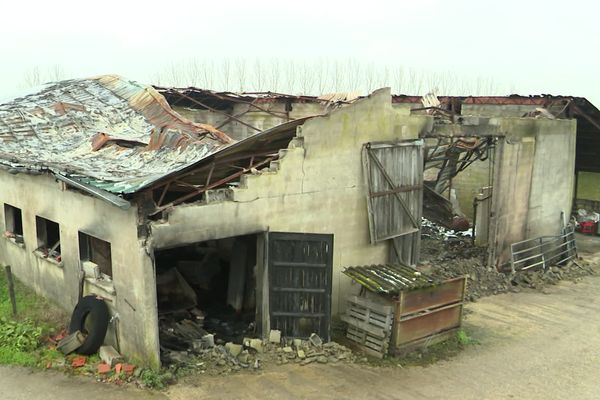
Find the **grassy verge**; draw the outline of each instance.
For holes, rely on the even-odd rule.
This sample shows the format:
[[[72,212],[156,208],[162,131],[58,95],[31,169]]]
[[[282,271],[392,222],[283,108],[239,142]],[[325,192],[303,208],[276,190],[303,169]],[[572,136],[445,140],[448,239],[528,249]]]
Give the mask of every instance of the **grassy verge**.
[[[471,346],[479,344],[477,340],[470,337],[464,329],[460,329],[456,335],[445,341],[422,348],[416,350],[403,356],[393,356],[389,355],[383,359],[379,359],[370,357],[366,357],[367,364],[375,366],[386,367],[427,366],[435,363],[439,361],[451,359],[459,354],[467,348]]]
[[[17,317],[13,316],[11,303],[9,297],[7,280],[4,267],[0,265],[0,364],[5,364],[27,366],[33,366],[45,364],[59,355],[56,351],[48,348],[45,344],[47,337],[63,329],[68,317],[59,307],[38,296],[14,277],[15,290],[17,303]]]
[[[67,356],[56,350],[56,342],[49,339],[64,331],[70,316],[60,308],[37,294],[14,277],[15,290],[17,305],[17,317],[13,316],[8,290],[8,285],[4,266],[0,265],[0,364],[44,368],[51,368],[67,373],[93,377],[97,380],[121,384],[128,382],[134,382],[143,387],[155,389],[163,389],[174,379],[166,370],[156,371],[142,367],[134,376],[128,376],[122,371],[117,373],[114,369],[106,374],[98,374],[97,367],[101,362],[99,355],[86,356],[85,365],[76,368],[72,366],[72,362],[78,355],[74,353]]]

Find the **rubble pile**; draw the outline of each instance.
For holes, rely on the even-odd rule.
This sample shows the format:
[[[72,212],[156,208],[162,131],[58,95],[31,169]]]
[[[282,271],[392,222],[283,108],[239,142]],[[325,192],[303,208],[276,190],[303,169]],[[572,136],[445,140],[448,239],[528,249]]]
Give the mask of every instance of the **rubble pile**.
[[[356,357],[350,349],[335,342],[322,343],[321,339],[315,334],[308,340],[280,338],[280,334],[274,336],[272,331],[270,340],[244,338],[242,345],[230,342],[220,345],[206,346],[186,351],[174,351],[168,352],[173,366],[187,368],[214,375],[231,373],[242,370],[256,370],[268,365],[281,365],[294,363],[302,366],[313,363],[323,363],[354,362]],[[271,342],[277,336],[281,339],[277,342]]]
[[[470,301],[475,301],[481,297],[512,291],[516,292],[523,288],[529,288],[543,290],[545,286],[555,284],[562,280],[575,280],[594,273],[593,269],[583,263],[571,263],[561,266],[553,266],[544,270],[519,271],[514,274],[498,272],[495,268],[486,266],[487,262],[485,249],[474,246],[468,232],[456,232],[446,229],[424,219],[422,232],[420,269],[436,278],[448,279],[460,276],[468,276],[466,299]]]
[[[466,295],[467,300],[474,301],[481,297],[507,292],[511,287],[510,278],[505,274],[497,272],[494,268],[486,268],[485,249],[474,246],[470,236],[471,232],[455,232],[436,225],[424,219],[423,224],[421,248],[421,262],[420,269],[436,278],[448,279],[466,275],[468,279]]]
[[[575,263],[570,263],[563,266],[554,266],[545,270],[527,271],[522,271],[518,273],[512,278],[511,283],[516,286],[537,289],[543,289],[548,285],[553,285],[562,280],[578,281],[580,279],[585,276],[592,275],[595,273],[593,269],[584,263],[583,264]]]

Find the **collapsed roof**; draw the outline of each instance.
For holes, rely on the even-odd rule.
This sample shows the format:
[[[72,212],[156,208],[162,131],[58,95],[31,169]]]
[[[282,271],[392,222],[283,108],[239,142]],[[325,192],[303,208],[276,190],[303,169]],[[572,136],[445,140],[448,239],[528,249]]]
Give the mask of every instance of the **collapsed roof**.
[[[134,193],[162,177],[197,161],[234,142],[228,136],[209,125],[191,122],[174,112],[163,97],[153,88],[111,74],[88,79],[67,80],[46,85],[36,93],[22,96],[0,105],[0,166],[15,172],[50,172],[59,177],[116,194]]]

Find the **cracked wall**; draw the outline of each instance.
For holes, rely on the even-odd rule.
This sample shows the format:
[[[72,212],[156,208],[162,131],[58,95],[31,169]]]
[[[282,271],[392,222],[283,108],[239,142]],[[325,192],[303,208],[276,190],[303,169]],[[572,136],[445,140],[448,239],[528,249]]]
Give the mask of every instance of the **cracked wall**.
[[[169,213],[167,223],[152,223],[152,243],[155,248],[163,248],[220,238],[267,231],[319,233],[334,233],[334,247],[332,313],[342,311],[344,298],[357,288],[351,287],[350,280],[339,272],[345,266],[388,262],[388,246],[386,242],[371,246],[369,236],[365,184],[362,172],[361,150],[364,142],[417,139],[420,133],[431,128],[432,118],[428,116],[411,116],[405,111],[392,109],[389,89],[381,89],[370,96],[324,116],[310,119],[300,127],[297,136],[283,152],[281,159],[272,164],[268,171],[243,177],[239,188],[232,189],[232,200],[206,204],[190,204],[174,207]]]

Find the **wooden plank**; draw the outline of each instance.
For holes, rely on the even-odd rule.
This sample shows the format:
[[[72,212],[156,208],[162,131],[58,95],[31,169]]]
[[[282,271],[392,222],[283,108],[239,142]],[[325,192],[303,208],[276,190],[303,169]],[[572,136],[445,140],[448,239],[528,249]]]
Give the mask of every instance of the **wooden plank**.
[[[418,339],[425,338],[446,330],[459,327],[461,324],[462,304],[459,304],[454,307],[449,308],[445,308],[439,311],[435,311],[421,316],[404,321],[396,321],[393,333],[393,342],[395,347],[400,347],[407,343],[411,342]]]
[[[371,324],[351,317],[347,315],[341,315],[341,319],[350,325],[362,329],[362,330],[382,339],[389,335],[390,329],[376,328]]]
[[[390,300],[390,305],[385,305],[368,299],[363,297],[355,296],[349,296],[347,299],[348,302],[356,304],[361,306],[365,308],[369,308],[371,310],[377,311],[383,314],[388,314],[394,311],[395,307]]]
[[[396,317],[400,318],[418,312],[462,301],[463,295],[466,285],[466,277],[459,277],[445,282],[439,285],[428,287],[406,292],[402,295],[396,311]]]

